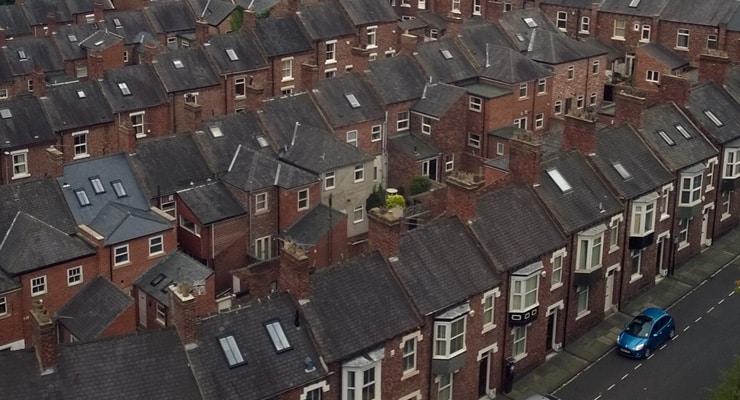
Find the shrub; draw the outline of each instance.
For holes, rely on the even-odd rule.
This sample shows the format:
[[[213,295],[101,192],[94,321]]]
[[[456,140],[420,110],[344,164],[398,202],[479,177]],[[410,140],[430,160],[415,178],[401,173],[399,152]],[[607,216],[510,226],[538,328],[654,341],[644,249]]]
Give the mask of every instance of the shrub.
[[[398,194],[391,194],[386,197],[385,202],[385,207],[389,209],[398,206],[403,207],[401,208],[405,207],[405,201],[404,197]]]
[[[425,192],[430,189],[431,185],[432,185],[431,181],[428,177],[424,176],[415,176],[411,181],[409,187],[410,192],[411,196]]]

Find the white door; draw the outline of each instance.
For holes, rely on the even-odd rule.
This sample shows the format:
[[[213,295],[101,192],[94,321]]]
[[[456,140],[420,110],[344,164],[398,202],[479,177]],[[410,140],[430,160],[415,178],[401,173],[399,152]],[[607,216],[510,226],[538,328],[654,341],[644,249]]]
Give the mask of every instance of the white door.
[[[711,238],[709,238],[708,225],[710,212],[709,214],[710,207],[706,207],[703,211],[702,227],[701,238],[701,244],[704,246],[711,246]]]
[[[614,278],[614,269],[607,271],[606,288],[605,301],[604,310],[607,311],[611,309],[613,305],[613,300]]]
[[[138,292],[139,306],[139,322],[142,327],[147,327],[147,315],[146,298],[146,294],[142,292]]]

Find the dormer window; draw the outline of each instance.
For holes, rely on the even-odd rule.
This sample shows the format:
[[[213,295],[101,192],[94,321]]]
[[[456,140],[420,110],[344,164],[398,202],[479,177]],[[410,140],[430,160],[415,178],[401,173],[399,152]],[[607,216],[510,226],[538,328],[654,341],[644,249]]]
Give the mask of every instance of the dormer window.
[[[117,84],[123,96],[128,96],[132,94],[130,90],[125,82],[122,82]]]

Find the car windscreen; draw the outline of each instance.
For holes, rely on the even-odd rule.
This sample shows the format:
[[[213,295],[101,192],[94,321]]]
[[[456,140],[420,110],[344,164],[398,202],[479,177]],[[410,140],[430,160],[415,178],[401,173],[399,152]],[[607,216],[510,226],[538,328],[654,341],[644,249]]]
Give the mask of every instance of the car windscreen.
[[[641,315],[634,318],[628,325],[625,330],[629,334],[633,336],[643,338],[647,338],[649,335],[652,319],[643,315]]]

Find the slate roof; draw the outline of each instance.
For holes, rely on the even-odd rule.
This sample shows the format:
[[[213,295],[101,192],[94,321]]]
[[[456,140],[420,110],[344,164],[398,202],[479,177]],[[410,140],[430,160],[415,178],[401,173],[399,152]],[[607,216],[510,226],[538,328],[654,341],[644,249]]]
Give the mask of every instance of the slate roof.
[[[510,48],[494,46],[489,46],[489,65],[480,71],[480,76],[496,81],[508,84],[515,84],[552,76],[553,74],[551,70],[541,64],[530,59],[518,52]]]
[[[6,118],[0,118],[0,149],[10,149],[44,143],[55,142],[57,138],[49,122],[46,118],[40,102],[36,96],[17,96],[0,104],[0,110],[7,110],[10,116]]]
[[[56,23],[60,25],[72,22],[72,16],[65,2],[57,0],[35,0],[33,1],[25,1],[19,4],[30,25],[33,26],[46,25],[48,21],[48,17],[49,13],[53,13],[56,18]]]
[[[397,134],[388,138],[389,147],[395,150],[412,157],[416,160],[421,160],[438,156],[443,153],[427,140],[414,133],[406,132],[407,133]]]
[[[218,25],[226,20],[232,12],[236,10],[236,6],[230,1],[218,0],[188,0],[197,18],[203,17],[208,24],[214,26]]]
[[[209,62],[202,47],[191,48],[172,50],[158,55],[155,60],[154,67],[165,88],[168,93],[178,92],[220,85],[220,78]],[[176,66],[175,61],[179,61]],[[181,62],[182,67],[179,66]]]
[[[148,2],[144,10],[146,15],[156,34],[190,31],[194,31],[196,24],[196,17],[187,2],[178,0],[163,0],[165,1]]]
[[[29,180],[7,185],[0,185],[0,233],[4,236],[19,211],[32,216],[59,230],[68,234],[75,232],[77,225],[61,191],[56,181],[49,177],[42,177],[38,179]]]
[[[71,261],[95,254],[95,250],[79,237],[69,235],[25,213],[19,211],[7,231],[3,233],[3,238],[0,242],[0,267],[9,274],[15,276],[61,263]]]
[[[397,282],[381,253],[376,250],[321,269],[310,276],[310,293],[302,307],[321,353],[328,363],[342,360],[367,350],[372,350],[386,341],[419,326],[420,321],[411,304]]]
[[[61,392],[57,375],[53,374],[41,375],[37,356],[33,347],[20,350],[0,352],[0,386],[3,398],[18,400],[61,400],[65,399]]]
[[[541,0],[541,4],[548,4],[565,6],[570,7],[587,9],[591,9],[593,3],[601,3],[605,0]]]
[[[64,0],[68,8],[72,14],[82,14],[84,13],[89,14],[93,13],[94,9],[93,3],[94,5],[95,0]],[[97,0],[101,5],[104,11],[115,9],[111,1],[112,0]]]
[[[527,51],[530,45],[536,43],[534,35],[534,30],[543,30],[555,34],[563,35],[563,34],[544,12],[537,8],[529,8],[525,9],[517,9],[505,13],[500,20],[501,28],[508,34],[512,44],[515,48],[523,53]],[[525,20],[525,19],[534,21],[531,27]]]
[[[54,314],[54,318],[79,340],[90,340],[98,337],[120,316],[135,303],[133,298],[110,281],[98,275]]]
[[[245,214],[246,211],[221,181],[208,184],[204,185],[182,190],[178,192],[178,196],[188,208],[203,225],[207,225],[241,215]]]
[[[145,191],[147,198],[152,199],[172,194],[179,190],[191,187],[195,184],[202,184],[213,176],[206,162],[199,152],[192,135],[188,134],[178,134],[169,136],[148,138],[137,140],[135,152],[129,156],[135,171]]]
[[[727,73],[723,87],[736,101],[740,102],[740,66],[730,66],[727,71]]]
[[[129,45],[140,42],[137,39],[142,32],[146,32],[154,36],[153,28],[148,24],[145,14],[142,10],[129,10],[115,11],[111,10],[104,13],[104,25],[110,32],[114,32],[124,38],[124,44]]]
[[[438,118],[446,116],[449,110],[459,99],[467,94],[467,89],[439,82],[438,83],[427,85],[421,98],[415,102],[411,109],[411,111]]]
[[[112,113],[121,113],[144,110],[165,104],[169,101],[161,82],[157,77],[152,66],[147,64],[138,64],[107,70],[103,73],[103,77],[97,81],[103,93],[111,107]],[[128,90],[124,91],[119,85],[123,83]]]
[[[342,11],[338,3],[330,2],[322,2],[311,4],[302,4],[297,14],[300,20],[311,39],[315,41],[320,41],[339,38],[346,36],[355,35],[355,28]]]
[[[210,36],[209,43],[205,48],[219,75],[227,75],[236,73],[268,68],[267,60],[263,52],[260,48],[256,38],[252,32],[248,30],[242,30],[220,35],[214,35]],[[228,55],[227,50],[233,51],[237,59],[233,59]]]
[[[628,7],[632,0],[603,0],[598,12],[604,12],[628,15],[633,16],[644,16],[648,17],[660,15],[667,6],[675,0],[641,0],[636,7]]]
[[[0,269],[0,293],[10,292],[21,288],[22,286],[19,278],[18,280],[12,278],[6,273]],[[2,383],[0,383],[0,387],[2,387]]]
[[[86,52],[81,45],[82,41],[89,37],[93,33],[98,32],[98,28],[94,28],[92,24],[71,24],[59,26],[55,35],[51,36],[57,46],[63,60],[80,60],[86,58]]]
[[[567,150],[542,163],[540,170],[539,185],[535,187],[535,191],[559,223],[566,235],[571,234],[600,222],[622,211],[622,206],[618,200],[609,190],[604,181],[600,179],[594,170],[578,150]],[[550,169],[556,169],[570,186],[570,190],[562,191],[548,174]]]
[[[382,0],[367,0],[363,1],[345,0],[339,0],[339,2],[348,15],[350,19],[355,26],[359,26],[377,23],[396,21],[399,18],[394,9],[390,6],[389,2]]]
[[[658,43],[651,42],[638,46],[649,55],[669,69],[674,70],[679,68],[688,66],[689,62],[687,61],[674,51],[665,47]]]
[[[448,83],[453,83],[477,77],[477,73],[474,67],[465,56],[457,41],[449,39],[443,39],[421,43],[417,46],[415,56],[417,61],[425,72],[427,76],[431,77],[434,81],[442,81]],[[445,52],[449,52],[450,57],[446,59]]]
[[[95,81],[80,81],[52,87],[48,89],[45,97],[41,98],[42,104],[51,123],[53,129],[57,132],[62,132],[77,129],[86,129],[101,124],[112,123],[114,119],[110,108],[100,88]]]
[[[105,237],[104,243],[107,245],[122,243],[133,239],[158,233],[172,229],[172,225],[167,219],[152,211],[148,210],[142,210],[114,202],[109,202],[88,225],[93,230]]]
[[[703,161],[717,154],[716,150],[695,126],[673,102],[659,104],[650,108],[643,113],[643,123],[639,131],[643,138],[671,171],[675,172]],[[675,126],[678,124],[682,125],[691,137],[691,139],[685,139]],[[659,129],[664,131],[676,145],[669,145],[658,133]]]
[[[482,81],[461,86],[470,94],[476,96],[488,99],[496,98],[512,94],[513,92],[511,87],[500,86],[486,81]]]
[[[671,21],[675,21],[687,24],[706,25],[715,27],[721,24],[727,23],[734,11],[738,9],[738,4],[736,1],[718,0],[707,0],[702,2],[700,8],[695,1],[687,0],[671,0],[668,6],[664,8],[660,15],[660,20]]]
[[[488,22],[484,23],[464,23],[461,40],[464,45],[479,67],[486,65],[486,48],[494,46],[514,48],[514,45],[503,30],[499,24]]]
[[[149,295],[168,308],[170,307],[169,288],[172,284],[187,283],[192,285],[198,282],[203,282],[211,276],[214,272],[209,268],[179,250],[177,250],[167,255],[153,266],[145,273],[138,278],[134,283],[136,287]],[[214,293],[208,293],[207,296],[214,296]]]
[[[246,397],[256,399],[272,398],[293,388],[299,388],[327,376],[319,360],[319,355],[313,345],[307,330],[299,318],[299,327],[295,326],[297,309],[287,294],[279,294],[272,297],[255,301],[244,307],[201,320],[197,326],[198,347],[189,351],[189,357],[203,397],[207,400],[236,399]],[[217,338],[231,335],[247,363],[233,368],[229,368]],[[273,321],[279,322],[291,349],[277,353],[264,324]],[[305,361],[308,357],[314,364],[316,369],[306,373]]]
[[[284,236],[286,240],[290,240],[299,244],[314,246],[322,239],[331,233],[332,230],[338,225],[345,222],[347,217],[346,215],[323,204],[318,204],[306,214],[301,217],[285,230]]]
[[[566,238],[544,207],[539,202],[532,189],[522,184],[515,184],[492,192],[479,198],[476,205],[476,215],[471,224],[472,229],[499,271],[515,270],[538,260],[543,255],[566,246]]]
[[[8,40],[2,50],[5,54],[12,73],[14,76],[31,74],[36,67],[41,68],[41,70],[47,74],[64,70],[62,63],[62,57],[50,37],[20,37],[12,40]]]
[[[378,101],[366,81],[359,75],[354,72],[340,76],[320,80],[312,91],[312,95],[316,98],[316,103],[324,110],[324,114],[334,128],[368,121],[385,119],[385,109]],[[352,95],[359,105],[355,107],[347,97]]]
[[[707,81],[691,87],[685,108],[692,117],[692,120],[698,123],[704,133],[716,144],[724,144],[740,137],[740,106],[729,93],[712,81]],[[722,126],[717,126],[704,112],[711,112],[720,122]]]
[[[123,37],[114,32],[110,32],[106,30],[96,30],[89,36],[80,42],[80,47],[90,50],[99,51],[110,47],[117,43],[123,43]]]
[[[234,0],[234,3],[240,6],[245,9],[252,8],[258,15],[264,12],[269,10],[281,1],[279,0]]]
[[[63,387],[64,398],[76,399],[91,398],[146,398],[192,400],[201,399],[199,389],[189,366],[183,346],[174,328],[136,333],[125,336],[118,336],[87,342],[77,342],[61,346],[58,358],[57,375],[59,385]]]
[[[290,143],[295,129],[296,122],[299,122],[302,127],[311,127],[328,130],[329,128],[321,113],[310,97],[307,93],[300,93],[300,94],[284,97],[276,98],[263,102],[261,110],[259,114],[267,130],[275,141],[277,147],[282,148]]]
[[[369,69],[365,71],[365,75],[369,81],[371,85],[380,96],[386,105],[408,101],[420,98],[427,81],[421,71],[410,56],[402,54],[400,56],[379,59],[369,64]]]
[[[650,149],[640,138],[630,125],[625,124],[617,126],[612,126],[599,130],[596,134],[596,155],[591,158],[603,176],[608,180],[619,195],[626,199],[633,199],[655,190],[661,186],[670,182],[674,179],[673,174],[664,166]],[[630,176],[624,179],[616,168],[619,163]]]
[[[249,192],[275,186],[290,189],[310,184],[318,180],[318,176],[279,160],[274,155],[266,155],[243,147],[234,158],[232,168],[222,176],[222,181],[241,189]]]
[[[32,34],[31,28],[20,5],[18,4],[8,4],[0,6],[0,25],[5,31],[6,37],[23,36]]]
[[[308,38],[300,27],[295,16],[291,15],[283,17],[275,17],[261,18],[257,19],[255,31],[268,57],[275,57],[300,53],[311,51],[312,47]]]
[[[555,33],[540,29],[536,29],[532,31],[531,42],[526,55],[533,60],[546,64],[555,65],[599,56],[608,53],[605,51],[596,49],[595,47],[580,41],[575,40],[560,33]]]
[[[358,165],[370,161],[373,157],[364,153],[356,147],[338,139],[329,131],[306,126],[300,126],[296,135],[295,144],[287,147],[285,151],[280,153],[280,159],[315,173],[320,173],[337,169],[343,167]]]
[[[423,20],[430,28],[434,28],[440,30],[445,30],[449,24],[447,20],[437,13],[433,11],[421,11],[416,14],[417,18]]]

